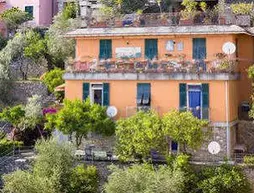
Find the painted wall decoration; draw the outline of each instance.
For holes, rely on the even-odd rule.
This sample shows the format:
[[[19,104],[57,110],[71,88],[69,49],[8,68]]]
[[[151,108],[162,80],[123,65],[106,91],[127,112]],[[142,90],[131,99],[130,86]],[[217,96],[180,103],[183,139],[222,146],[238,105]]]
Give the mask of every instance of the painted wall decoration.
[[[141,47],[120,47],[115,49],[116,57],[117,58],[140,58],[142,54],[141,53]]]

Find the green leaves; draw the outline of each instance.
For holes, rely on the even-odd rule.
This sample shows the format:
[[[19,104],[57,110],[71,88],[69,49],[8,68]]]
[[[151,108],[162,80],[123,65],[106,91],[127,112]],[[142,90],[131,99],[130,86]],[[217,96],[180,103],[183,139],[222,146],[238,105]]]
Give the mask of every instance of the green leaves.
[[[160,117],[156,113],[152,112],[146,112],[140,111],[135,115],[129,118],[120,120],[117,122],[116,135],[117,141],[116,146],[116,150],[121,159],[126,160],[131,159],[138,155],[142,157],[142,158],[146,158],[150,153],[151,149],[155,149],[159,150],[164,151],[165,143],[164,137],[162,133]]]
[[[54,68],[56,69],[49,71],[51,72],[46,73],[44,77],[43,76],[43,81],[44,83],[47,87],[50,92],[53,93],[55,88],[60,85],[64,83],[63,76],[64,72],[65,71],[58,68]]]
[[[89,132],[93,132],[105,135],[112,135],[114,132],[114,123],[111,119],[107,117],[105,107],[95,104],[91,104],[89,100],[83,101],[77,100],[73,101],[65,100],[64,102],[64,106],[57,114],[53,115],[48,114],[46,118],[48,122],[44,125],[48,129],[57,129],[61,131],[65,134],[71,134],[75,133],[76,137],[76,145],[79,146],[83,137],[86,137]]]
[[[201,120],[193,116],[191,112],[186,112],[172,111],[163,116],[163,120],[162,118],[163,130],[164,135],[169,136],[175,141],[179,142],[181,144],[185,144],[190,147],[194,149],[199,148],[202,143],[203,142],[205,137],[203,129],[205,127],[208,125],[208,122],[204,120]]]

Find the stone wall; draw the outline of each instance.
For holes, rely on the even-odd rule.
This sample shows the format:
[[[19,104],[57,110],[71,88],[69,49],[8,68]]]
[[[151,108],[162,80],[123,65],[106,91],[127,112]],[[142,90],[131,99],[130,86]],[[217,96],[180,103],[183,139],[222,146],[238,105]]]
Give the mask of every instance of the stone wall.
[[[240,144],[244,144],[246,146],[248,153],[254,153],[254,125],[253,121],[239,121],[237,132],[238,132],[238,143]]]
[[[54,100],[54,98],[53,96],[49,96],[48,91],[45,85],[40,81],[16,81],[15,83],[14,81],[10,90],[10,97],[12,98],[12,102],[14,105],[17,104],[24,104],[27,102],[27,98],[28,98],[34,95],[38,95],[42,96],[43,100],[43,101],[45,104],[50,102]]]

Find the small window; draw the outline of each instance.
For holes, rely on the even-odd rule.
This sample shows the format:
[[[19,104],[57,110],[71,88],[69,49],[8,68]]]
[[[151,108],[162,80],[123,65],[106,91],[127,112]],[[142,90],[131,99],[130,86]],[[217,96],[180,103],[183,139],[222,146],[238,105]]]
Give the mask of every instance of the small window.
[[[33,17],[33,6],[25,6],[25,12],[26,12],[31,16]]]
[[[148,83],[139,83],[137,86],[137,106],[140,107],[150,107],[151,99],[151,88],[150,90],[151,85]]]
[[[183,42],[178,42],[177,45],[177,50],[179,51],[183,51],[184,47],[184,46]]]
[[[174,46],[175,42],[173,40],[169,40],[168,42],[167,40],[166,46],[166,50],[169,51],[174,51]]]

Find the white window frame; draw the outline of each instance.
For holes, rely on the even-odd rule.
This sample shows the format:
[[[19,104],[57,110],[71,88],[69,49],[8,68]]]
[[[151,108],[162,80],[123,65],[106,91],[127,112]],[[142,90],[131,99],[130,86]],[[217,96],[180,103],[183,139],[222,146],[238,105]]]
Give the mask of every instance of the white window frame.
[[[89,92],[90,93],[89,96],[92,104],[94,104],[94,90],[101,90],[102,92],[102,107],[104,105],[103,102],[104,101],[103,94],[103,83],[99,83],[98,82],[94,83],[90,83],[90,87]],[[93,88],[93,85],[99,85],[102,87],[99,87]]]

